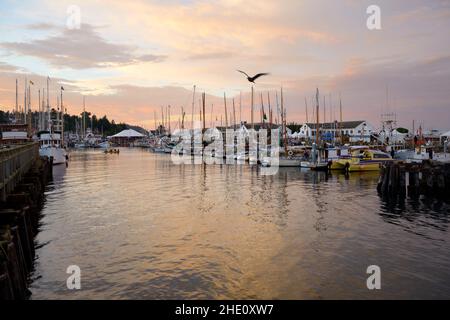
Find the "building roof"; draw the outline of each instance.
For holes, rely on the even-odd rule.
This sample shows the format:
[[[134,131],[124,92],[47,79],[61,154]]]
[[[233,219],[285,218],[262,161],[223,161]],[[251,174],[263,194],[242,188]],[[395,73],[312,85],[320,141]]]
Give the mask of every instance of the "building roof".
[[[347,129],[353,129],[360,125],[362,123],[366,123],[367,125],[367,121],[363,120],[359,120],[357,121],[349,121],[337,122],[339,121],[333,122],[323,123],[319,123],[319,128],[324,129],[332,129],[336,128]],[[312,129],[316,129],[316,123],[306,123],[306,125]]]
[[[111,138],[127,138],[140,137],[144,137],[144,135],[132,129],[126,129],[112,136]]]

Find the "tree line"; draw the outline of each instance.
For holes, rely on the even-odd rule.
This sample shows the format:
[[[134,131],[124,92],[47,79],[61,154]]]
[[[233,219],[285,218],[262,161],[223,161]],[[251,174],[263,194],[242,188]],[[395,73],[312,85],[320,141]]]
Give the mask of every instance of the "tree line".
[[[109,120],[106,115],[99,117],[89,111],[84,112],[85,122],[85,129],[91,128],[93,133],[97,134],[101,134],[104,136],[108,136],[113,135],[123,130],[130,128],[144,133],[146,131],[140,127],[130,125],[123,122],[116,123],[114,120]],[[83,120],[83,112],[79,115],[64,114],[64,129],[66,132],[81,133]],[[0,123],[5,124],[14,122],[14,112],[0,110]],[[32,113],[32,126],[36,128],[39,121],[39,113],[36,111]],[[56,118],[56,111],[52,108],[52,118]]]

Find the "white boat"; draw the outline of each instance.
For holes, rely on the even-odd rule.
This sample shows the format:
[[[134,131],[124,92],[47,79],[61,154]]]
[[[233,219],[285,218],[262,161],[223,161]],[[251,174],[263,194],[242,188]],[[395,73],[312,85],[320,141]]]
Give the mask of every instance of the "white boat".
[[[426,146],[420,146],[413,149],[415,150],[409,149],[404,149],[396,151],[395,154],[394,158],[396,159],[403,160],[407,162],[423,162],[421,161],[430,159],[428,150]]]
[[[76,149],[81,149],[88,148],[88,146],[84,143],[80,142],[82,143],[75,143],[74,146]]]
[[[308,168],[315,171],[324,171],[328,170],[328,163],[323,161],[319,162],[301,161],[300,167],[303,168]]]
[[[110,146],[109,142],[108,141],[104,141],[97,144],[99,145],[96,145],[100,148],[104,149],[108,149]]]
[[[295,157],[288,157],[280,156],[278,160],[278,167],[300,167],[301,163],[301,158]],[[261,165],[264,167],[270,167],[272,162],[270,157],[264,157],[261,161]]]
[[[54,132],[45,131],[38,133],[40,147],[39,152],[40,156],[53,157],[53,165],[61,164],[65,164],[68,160],[68,156],[66,150],[62,147],[61,142],[62,142],[61,137],[61,132]]]
[[[279,167],[300,167],[301,162],[301,158],[297,157],[289,157],[280,156],[279,159]]]

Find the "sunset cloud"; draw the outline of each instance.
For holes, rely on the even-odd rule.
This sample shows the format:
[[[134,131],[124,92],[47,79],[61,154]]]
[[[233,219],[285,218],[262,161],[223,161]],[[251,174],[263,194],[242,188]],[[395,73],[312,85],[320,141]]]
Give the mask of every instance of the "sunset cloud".
[[[29,42],[8,42],[0,43],[0,47],[4,48],[18,54],[35,57],[42,59],[57,67],[66,67],[75,69],[100,68],[120,66],[145,62],[162,62],[167,57],[159,55],[147,54],[140,55],[135,53],[136,48],[124,45],[114,44],[105,40],[96,32],[96,28],[89,24],[85,23],[80,29],[71,29],[65,28],[57,35],[42,39],[33,40]],[[31,28],[44,30],[56,28],[51,25],[43,23],[34,25],[28,27]]]

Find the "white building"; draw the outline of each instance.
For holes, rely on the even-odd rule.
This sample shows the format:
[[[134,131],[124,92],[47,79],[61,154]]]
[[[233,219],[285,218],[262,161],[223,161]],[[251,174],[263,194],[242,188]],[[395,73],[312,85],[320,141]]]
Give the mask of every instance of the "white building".
[[[350,142],[370,142],[372,133],[375,133],[375,128],[371,124],[364,120],[360,120],[358,121],[346,121],[342,122],[322,123],[319,124],[319,131],[322,139],[330,140],[337,136],[342,132],[343,136],[348,136]],[[311,139],[315,139],[316,133],[316,123],[304,123],[300,129],[299,136]]]

